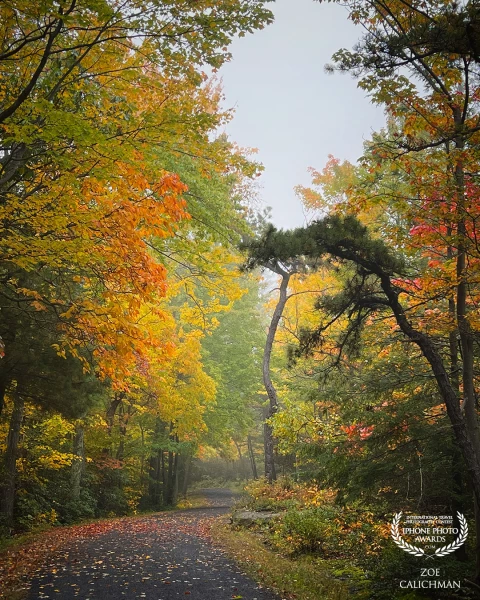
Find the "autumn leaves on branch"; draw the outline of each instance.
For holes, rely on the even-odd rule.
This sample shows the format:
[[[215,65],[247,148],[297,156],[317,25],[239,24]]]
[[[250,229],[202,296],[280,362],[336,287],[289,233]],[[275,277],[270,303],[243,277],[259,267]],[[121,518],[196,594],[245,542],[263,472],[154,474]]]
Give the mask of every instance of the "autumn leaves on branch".
[[[243,293],[230,265],[238,261],[231,246],[244,227],[245,206],[238,192],[259,169],[217,130],[231,115],[221,108],[222,92],[203,70],[218,67],[229,57],[227,47],[232,37],[261,28],[272,19],[262,1],[160,1],[92,2],[88,0],[25,2],[3,2],[0,10],[0,214],[1,221],[0,276],[1,297],[0,332],[6,354],[0,364],[1,408],[7,395],[22,413],[25,400],[58,410],[64,415],[84,418],[98,393],[122,393],[123,402],[142,402],[183,436],[204,430],[202,414],[214,395],[214,383],[202,369],[199,340],[214,324],[214,316]],[[4,507],[11,518],[16,447],[11,448]],[[76,392],[54,401],[48,386],[59,388],[69,379]],[[21,415],[9,426],[16,442]],[[179,379],[185,384],[177,391]]]

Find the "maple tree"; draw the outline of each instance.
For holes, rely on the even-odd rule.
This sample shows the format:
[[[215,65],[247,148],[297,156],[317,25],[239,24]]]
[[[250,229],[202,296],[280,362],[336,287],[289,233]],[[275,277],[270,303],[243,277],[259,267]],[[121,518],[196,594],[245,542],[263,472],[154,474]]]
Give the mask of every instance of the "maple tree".
[[[0,363],[0,411],[4,408],[5,440],[4,466],[10,483],[3,488],[2,507],[5,525],[12,526],[17,483],[25,493],[23,479],[16,482],[19,447],[26,416],[33,407],[42,406],[47,424],[56,412],[75,420],[70,465],[64,463],[57,476],[73,485],[67,504],[72,515],[87,516],[96,502],[87,496],[95,486],[100,510],[119,510],[115,502],[133,508],[140,497],[148,452],[145,436],[154,436],[157,420],[169,427],[168,461],[178,461],[171,444],[195,445],[204,430],[203,413],[215,395],[215,385],[203,369],[200,352],[203,333],[218,324],[214,314],[228,310],[243,293],[233,273],[235,261],[228,244],[249,228],[243,223],[248,209],[242,195],[259,169],[246,153],[215,131],[232,116],[221,108],[221,88],[202,71],[207,65],[215,70],[230,56],[227,46],[234,35],[244,35],[269,23],[273,17],[263,1],[188,2],[45,2],[33,4],[19,0],[2,4],[0,32],[0,189],[2,229],[0,247],[2,313],[0,326],[6,360]],[[84,482],[89,473],[90,447],[97,460],[96,484],[88,489]],[[138,444],[139,427],[143,441],[135,456],[129,456],[131,437]],[[118,492],[102,496],[106,477]],[[142,475],[129,477],[139,466]],[[68,392],[68,377],[76,393]],[[126,490],[133,481],[139,488]],[[47,394],[53,384],[57,393]]]
[[[77,2],[56,7],[47,3],[36,5],[9,3],[2,8],[2,79],[5,91],[2,100],[2,184],[3,261],[7,291],[32,299],[34,309],[44,302],[56,306],[65,330],[72,321],[78,324],[69,350],[95,336],[104,349],[119,330],[141,343],[134,325],[140,299],[163,295],[166,270],[150,253],[145,240],[150,236],[161,238],[171,236],[179,219],[187,217],[184,200],[179,197],[187,190],[176,174],[166,169],[156,147],[201,156],[209,145],[206,136],[226,118],[218,109],[218,93],[203,84],[202,63],[218,67],[229,56],[225,46],[233,34],[263,26],[272,17],[260,2],[197,3],[186,12],[184,3],[132,3],[121,4]],[[54,297],[44,297],[36,290],[18,288],[14,271],[42,269],[41,277],[56,277]],[[60,281],[74,264],[78,272],[71,274],[80,290],[81,301],[68,302],[60,293]],[[223,165],[229,160],[229,144],[224,144]],[[69,284],[64,294],[75,297],[74,285]],[[124,293],[121,308],[116,299],[122,285]],[[105,375],[113,375],[111,366],[105,366]],[[207,154],[213,157],[213,144]],[[182,148],[176,141],[182,136]]]

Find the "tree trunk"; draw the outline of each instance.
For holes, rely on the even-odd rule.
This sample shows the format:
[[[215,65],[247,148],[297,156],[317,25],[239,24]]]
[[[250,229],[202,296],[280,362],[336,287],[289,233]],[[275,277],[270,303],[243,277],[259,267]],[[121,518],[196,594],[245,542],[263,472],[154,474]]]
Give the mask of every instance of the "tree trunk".
[[[460,524],[457,516],[457,512],[464,513],[464,509],[463,505],[462,496],[464,492],[464,485],[462,467],[463,463],[461,454],[454,440],[451,458],[452,486],[453,490],[451,507],[451,511],[454,521],[454,527],[459,528]],[[456,559],[463,561],[467,560],[466,547],[464,543],[455,553]]]
[[[117,392],[114,396],[109,405],[106,411],[107,431],[109,438],[111,437],[113,431],[115,416],[117,409],[121,403],[124,396],[124,392]],[[109,440],[109,447],[103,448],[103,453],[107,456],[113,456],[112,440]]]
[[[163,493],[163,497],[165,497],[165,492],[167,484],[166,474],[165,457],[165,453],[163,450],[159,451],[161,464],[161,476]]]
[[[148,493],[150,500],[151,506],[157,508],[159,501],[159,480],[161,471],[160,468],[160,451],[155,454],[152,454],[149,459],[149,472],[148,489]]]
[[[190,474],[192,459],[192,454],[188,453],[185,458],[183,478],[182,491],[182,496],[185,500],[187,496],[189,482]]]
[[[172,500],[171,504],[174,505],[176,504],[178,496],[179,482],[179,456],[178,452],[174,452],[173,475],[173,479],[172,483],[173,485]]]
[[[266,416],[266,421],[264,425],[265,476],[271,484],[276,478],[276,474],[274,458],[274,441],[273,430],[271,426],[267,421],[276,413],[278,406],[278,400],[276,390],[271,379],[270,372],[270,364],[273,345],[279,322],[288,299],[287,292],[291,274],[278,266],[277,272],[282,278],[280,286],[279,297],[271,321],[268,331],[264,352],[262,370],[264,384],[269,400],[269,405]]]
[[[120,437],[119,444],[116,455],[117,460],[123,462],[124,458],[125,450],[125,443],[127,431],[127,426],[129,421],[132,414],[132,407],[129,403],[126,410],[123,402],[120,406],[119,415],[119,431]]]
[[[235,446],[238,454],[239,460],[239,477],[242,479],[248,480],[248,471],[245,467],[244,459],[241,448],[240,444],[235,440],[233,440]]]
[[[277,477],[275,464],[274,459],[274,442],[273,429],[269,423],[265,422],[264,425],[264,443],[265,465],[265,476],[270,484],[271,483],[276,480]],[[274,413],[267,412],[266,419],[270,418]]]
[[[77,421],[75,425],[75,431],[73,443],[73,452],[74,458],[72,462],[71,473],[71,494],[72,500],[77,501],[80,499],[81,487],[81,481],[85,464],[84,432],[83,422]]]
[[[141,423],[140,422],[139,426],[141,434],[141,447],[142,449],[140,459],[140,479],[142,487],[143,488],[144,477],[145,463],[145,434],[144,429]]]
[[[392,286],[389,276],[384,273],[381,277],[382,288],[390,303],[398,325],[405,335],[418,345],[429,364],[435,377],[440,394],[446,406],[447,411],[453,430],[456,441],[461,451],[471,478],[473,488],[477,498],[480,498],[480,465],[474,445],[474,441],[470,437],[466,421],[459,405],[457,392],[454,388],[447,372],[442,358],[430,337],[414,329],[408,320],[402,307],[399,302],[397,293]]]
[[[257,470],[253,448],[252,440],[250,435],[248,435],[247,439],[248,455],[249,453],[250,462],[252,470],[252,475],[255,480],[259,479],[258,478],[258,475]]]
[[[124,392],[117,392],[114,396],[110,403],[106,412],[107,430],[110,435],[113,429],[115,415],[118,407],[122,401],[124,397]]]
[[[174,505],[177,499],[178,493],[178,453],[169,450],[168,455],[168,463],[167,480],[165,490],[164,501],[168,506]]]
[[[241,448],[239,444],[236,440],[233,440],[235,446],[239,457],[239,461],[242,462],[243,458]]]
[[[173,505],[174,485],[174,451],[168,451],[168,460],[167,479],[165,488],[164,493],[164,501],[166,505]]]
[[[3,375],[0,379],[0,415],[1,417],[5,404],[5,397],[7,386],[7,379],[6,375]],[[4,360],[6,359],[0,358],[0,360]]]
[[[15,498],[17,474],[16,462],[18,457],[18,453],[21,431],[21,427],[24,415],[24,400],[19,389],[17,383],[17,389],[14,396],[13,403],[13,409],[11,417],[4,461],[4,480],[2,486],[2,504],[1,508],[2,516],[7,527],[11,528],[13,525],[13,519]]]
[[[457,298],[456,304],[458,329],[462,353],[463,406],[467,433],[472,444],[478,466],[480,462],[480,436],[477,413],[474,383],[474,337],[467,316],[467,267],[466,242],[468,235],[465,219],[465,176],[463,163],[461,158],[456,161],[454,175],[456,187],[457,247],[456,273],[457,277]],[[476,489],[474,496],[476,540],[476,583],[480,582],[480,495]],[[462,111],[457,107],[453,110],[455,126],[458,134],[455,140],[456,150],[463,150],[465,146],[465,141],[461,131],[463,127]]]
[[[149,474],[148,487],[150,502],[153,507],[158,508],[161,502],[161,490],[163,490],[165,482],[164,473],[163,454],[163,450],[159,449],[154,451],[153,450],[149,460]],[[160,419],[157,419],[155,425],[154,442],[159,443],[162,430],[162,423]]]
[[[462,499],[464,485],[462,467],[462,459],[461,454],[454,438],[452,444],[451,465],[452,487],[453,492],[452,497],[451,510],[456,528],[461,526],[457,516],[458,511],[463,514],[464,510]],[[457,392],[460,403],[459,366],[457,337],[458,329],[452,329],[449,334],[450,374],[450,379],[454,388]],[[456,315],[456,306],[454,297],[449,297],[449,313],[453,321],[455,321]],[[466,546],[462,545],[455,553],[456,558],[463,561],[467,559]],[[450,245],[447,249],[447,260],[453,260],[453,249]],[[451,228],[447,229],[447,238],[450,239],[452,232]]]
[[[464,487],[462,467],[462,457],[455,439],[453,439],[451,459],[452,487],[453,491],[451,509],[454,520],[455,527],[459,528],[459,522],[457,516],[457,511],[463,514],[464,510],[461,498],[464,491]],[[449,335],[450,365],[450,379],[454,388],[458,393],[458,397],[460,397],[459,375],[458,347],[457,342],[457,330],[452,330]],[[455,553],[458,560],[467,560],[466,546],[462,545]],[[454,320],[456,311],[454,298],[449,298],[449,312]],[[449,247],[447,258],[452,258],[452,253]]]

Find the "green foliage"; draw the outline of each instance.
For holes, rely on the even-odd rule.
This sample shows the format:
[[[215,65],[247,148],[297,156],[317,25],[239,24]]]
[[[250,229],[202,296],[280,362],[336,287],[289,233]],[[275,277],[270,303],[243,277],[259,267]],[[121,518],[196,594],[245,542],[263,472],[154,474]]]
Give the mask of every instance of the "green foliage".
[[[357,574],[353,582],[341,578],[335,579],[325,562],[310,556],[301,556],[293,560],[283,556],[266,546],[256,532],[251,532],[247,530],[233,531],[227,526],[216,524],[213,529],[213,535],[215,540],[220,542],[248,574],[264,585],[277,591],[281,597],[291,596],[300,600],[348,600],[355,597],[360,587]],[[367,600],[368,596],[362,595],[362,600]]]
[[[240,281],[244,294],[234,305],[230,311],[217,316],[219,324],[211,334],[205,337],[202,343],[202,351],[207,372],[214,378],[217,384],[216,404],[206,415],[206,423],[210,432],[207,439],[210,444],[218,447],[221,443],[228,444],[233,439],[238,442],[244,442],[248,431],[252,429],[261,404],[260,392],[262,388],[261,367],[265,337],[260,294],[258,283],[253,278],[244,276]]]
[[[300,511],[295,509],[287,512],[283,518],[280,527],[274,531],[274,539],[279,547],[288,548],[291,553],[317,553],[325,557],[329,555],[334,547],[338,551],[339,538],[337,529],[332,527],[330,523],[334,522],[335,510],[331,505],[326,507],[312,508]]]
[[[330,254],[338,259],[351,261],[371,273],[379,274],[383,273],[387,274],[402,273],[405,268],[404,261],[401,255],[397,255],[381,240],[373,239],[366,228],[356,217],[351,215],[344,217],[336,215],[329,215],[323,219],[313,222],[305,228],[299,228],[288,231],[277,231],[271,224],[260,239],[245,243],[243,248],[248,250],[249,256],[246,262],[246,269],[253,269],[259,266],[266,266],[273,260],[287,262],[303,256],[315,259],[325,254]]]
[[[57,523],[58,515],[56,511],[51,507],[52,503],[51,498],[40,495],[42,490],[33,486],[28,490],[22,490],[23,493],[18,494],[16,509],[17,511],[17,522],[21,530],[26,531],[37,528],[43,525],[51,525]]]
[[[91,487],[91,492],[96,501],[96,516],[104,516],[127,515],[132,512],[128,502],[128,498],[126,489],[129,481],[127,473],[122,469],[120,464],[113,460],[106,460],[103,464],[95,463]]]
[[[343,507],[333,504],[326,504],[322,506],[289,509],[281,520],[271,528],[272,540],[276,547],[284,553],[300,554],[305,553],[312,553],[328,559],[348,558],[352,560],[358,560],[358,548],[362,547],[364,556],[373,555],[377,557],[384,546],[382,528],[376,523],[380,515],[375,516],[364,507]]]
[[[75,500],[71,498],[71,488],[67,483],[62,488],[58,489],[57,494],[56,509],[58,522],[62,524],[72,524],[87,519],[91,519],[99,516],[99,512],[97,508],[97,500],[94,495],[95,491],[93,488],[82,488],[79,500]]]

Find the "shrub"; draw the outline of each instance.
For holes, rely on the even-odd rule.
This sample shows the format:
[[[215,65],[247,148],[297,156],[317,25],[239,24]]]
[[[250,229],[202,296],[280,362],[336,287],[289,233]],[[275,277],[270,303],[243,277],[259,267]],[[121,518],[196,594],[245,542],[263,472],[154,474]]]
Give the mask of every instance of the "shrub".
[[[336,494],[331,490],[320,489],[315,483],[307,484],[298,483],[287,477],[282,477],[270,485],[266,479],[255,480],[245,486],[246,500],[246,506],[253,510],[286,510],[298,507],[318,506],[333,502]]]
[[[388,530],[376,520],[372,512],[354,507],[343,507],[332,504],[326,504],[322,506],[306,507],[302,509],[295,508],[288,510],[282,520],[272,525],[271,530],[273,543],[280,551],[292,554],[305,553],[314,553],[326,558],[357,558],[360,546],[364,556],[373,555],[378,555],[385,545],[385,539],[388,534]]]
[[[338,527],[332,527],[330,521],[332,521],[335,513],[333,507],[329,506],[318,508],[313,508],[302,510],[289,510],[286,514],[284,518],[277,527],[274,536],[280,546],[292,553],[303,553],[307,552],[318,553],[324,555],[328,553],[328,550],[338,544]]]
[[[96,501],[88,489],[83,488],[81,489],[80,498],[77,500],[71,500],[71,489],[66,487],[61,490],[60,500],[58,506],[59,521],[63,524],[70,524],[81,521],[81,520],[94,518],[96,514]]]
[[[122,464],[113,459],[105,459],[104,461],[96,465],[93,471],[91,490],[93,495],[97,501],[96,516],[121,516],[129,514],[131,511],[129,504],[130,498],[125,494],[125,489],[129,482],[127,473],[121,468]]]

